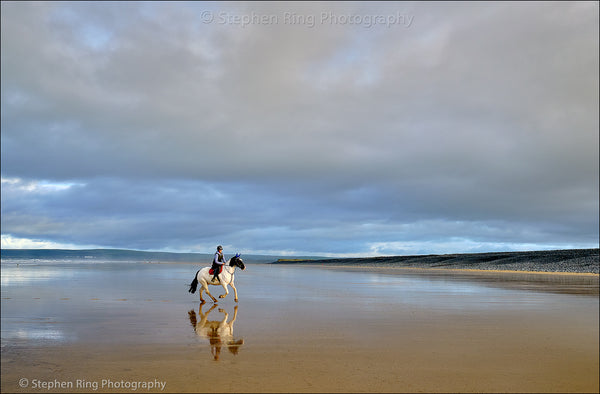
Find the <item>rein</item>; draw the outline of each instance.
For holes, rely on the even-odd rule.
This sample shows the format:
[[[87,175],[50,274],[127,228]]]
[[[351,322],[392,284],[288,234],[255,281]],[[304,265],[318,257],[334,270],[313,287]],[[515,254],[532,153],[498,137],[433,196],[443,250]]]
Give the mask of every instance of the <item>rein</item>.
[[[231,266],[233,265],[224,265],[224,269],[227,269],[227,272],[233,277],[235,270],[236,266],[235,265]],[[231,271],[228,269],[231,268]]]

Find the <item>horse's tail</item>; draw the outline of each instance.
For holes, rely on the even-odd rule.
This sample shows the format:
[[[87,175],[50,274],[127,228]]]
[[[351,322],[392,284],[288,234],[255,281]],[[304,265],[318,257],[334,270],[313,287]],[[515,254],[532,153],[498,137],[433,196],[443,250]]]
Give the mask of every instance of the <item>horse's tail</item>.
[[[197,321],[196,314],[194,309],[193,309],[189,311],[188,314],[190,321],[191,324],[194,329],[196,328]]]
[[[197,276],[200,271],[201,270],[198,270],[193,280],[190,285],[189,292],[193,294],[195,293],[197,288],[198,282]]]

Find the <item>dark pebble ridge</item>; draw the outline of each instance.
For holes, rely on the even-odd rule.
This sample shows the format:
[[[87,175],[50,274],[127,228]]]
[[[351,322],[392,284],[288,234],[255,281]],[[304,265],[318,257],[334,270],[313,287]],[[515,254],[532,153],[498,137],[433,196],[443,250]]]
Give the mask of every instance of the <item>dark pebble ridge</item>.
[[[289,260],[281,259],[272,264],[315,264],[375,267],[435,268],[458,269],[501,270],[542,272],[589,273],[599,274],[599,248],[595,249],[581,249],[542,251],[481,253],[463,254],[428,255],[398,256],[373,257],[369,258],[337,258],[317,260]]]

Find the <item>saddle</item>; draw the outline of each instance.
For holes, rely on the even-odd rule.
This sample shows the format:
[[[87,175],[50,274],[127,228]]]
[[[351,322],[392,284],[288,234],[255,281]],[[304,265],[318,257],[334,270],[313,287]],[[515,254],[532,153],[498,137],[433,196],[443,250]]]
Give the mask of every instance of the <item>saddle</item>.
[[[212,267],[209,271],[210,276],[211,275],[214,275],[214,270]],[[219,274],[221,273],[223,269],[223,265],[222,264],[219,268]]]

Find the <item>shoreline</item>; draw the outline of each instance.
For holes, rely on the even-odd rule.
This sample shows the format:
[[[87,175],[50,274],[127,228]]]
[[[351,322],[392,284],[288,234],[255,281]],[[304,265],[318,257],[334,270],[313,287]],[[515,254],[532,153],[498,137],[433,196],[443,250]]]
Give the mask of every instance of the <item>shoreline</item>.
[[[312,265],[297,264],[301,266],[329,270],[343,270],[352,272],[375,273],[394,276],[419,276],[430,279],[435,278],[441,279],[445,277],[452,278],[460,278],[464,280],[485,283],[494,287],[534,290],[549,293],[572,294],[591,296],[600,296],[600,275],[592,273],[548,272],[497,270],[458,269],[401,267],[389,267],[377,265]]]
[[[491,269],[450,268],[413,267],[386,266],[382,265],[362,265],[358,264],[354,265],[332,264],[324,265],[319,268],[345,268],[369,271],[375,269],[394,270],[415,271],[447,273],[463,273],[484,274],[488,273],[493,274],[541,275],[556,276],[588,277],[593,278],[600,278],[600,274],[584,272],[583,273],[577,272],[543,271],[529,271],[513,270]],[[298,264],[298,266],[315,266],[312,264]]]

